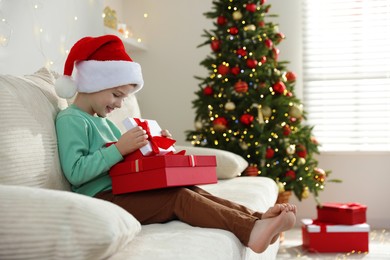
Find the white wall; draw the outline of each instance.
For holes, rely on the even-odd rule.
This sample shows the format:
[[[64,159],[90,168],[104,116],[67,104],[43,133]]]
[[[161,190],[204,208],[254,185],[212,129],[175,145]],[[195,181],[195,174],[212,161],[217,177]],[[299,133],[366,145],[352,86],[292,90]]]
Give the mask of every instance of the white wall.
[[[212,28],[212,21],[201,15],[211,9],[211,1],[201,0],[166,0],[162,1],[142,0],[123,1],[113,0],[87,0],[39,0],[42,9],[34,10],[32,5],[35,0],[0,0],[0,19],[5,17],[14,31],[7,47],[0,47],[0,73],[21,74],[31,73],[46,64],[48,60],[53,60],[52,68],[61,73],[65,56],[65,50],[70,48],[77,39],[87,35],[99,35],[103,32],[101,13],[106,4],[117,8],[118,16],[132,28],[135,36],[142,39],[149,51],[137,51],[130,53],[131,57],[142,65],[145,79],[145,88],[140,92],[139,97],[144,117],[157,119],[162,126],[171,130],[179,144],[185,144],[185,130],[193,129],[194,114],[191,102],[196,97],[193,93],[197,88],[198,82],[192,77],[196,75],[205,76],[207,72],[199,64],[210,52],[209,47],[195,48],[205,40],[201,36],[203,29]],[[321,201],[361,202],[368,205],[368,222],[375,227],[390,227],[390,205],[385,198],[390,198],[389,179],[389,168],[386,163],[390,157],[390,153],[324,153],[319,156],[320,166],[333,171],[332,177],[343,179],[342,184],[328,184],[325,191],[321,193]],[[297,73],[298,77],[302,74],[301,23],[300,0],[267,0],[272,6],[270,12],[279,14],[279,18],[273,19],[280,24],[280,31],[286,35],[286,40],[279,46],[281,50],[281,60],[291,61],[289,68]],[[299,210],[298,217],[316,217],[315,205],[312,198],[299,202],[293,198],[292,202],[297,203]],[[302,90],[302,82],[300,78],[297,85],[297,93],[300,97]],[[40,34],[34,31],[35,26],[44,28],[44,33]],[[149,14],[148,20],[143,17],[144,12]],[[78,21],[73,21],[76,15]]]
[[[103,31],[102,8],[103,4],[103,0],[22,0],[0,0],[0,19],[6,19],[8,26],[13,30],[7,47],[0,47],[0,73],[5,74],[15,74],[20,75],[32,73],[41,67],[46,65],[61,73],[66,56],[66,52],[79,38],[90,35],[100,35]]]

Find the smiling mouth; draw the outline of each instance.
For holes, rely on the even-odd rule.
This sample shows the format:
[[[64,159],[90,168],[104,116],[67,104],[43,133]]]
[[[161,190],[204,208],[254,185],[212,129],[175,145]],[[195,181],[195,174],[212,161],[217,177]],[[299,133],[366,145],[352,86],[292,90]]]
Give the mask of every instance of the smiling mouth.
[[[115,108],[107,107],[106,111],[107,109],[107,113],[109,113],[113,111],[114,109]]]

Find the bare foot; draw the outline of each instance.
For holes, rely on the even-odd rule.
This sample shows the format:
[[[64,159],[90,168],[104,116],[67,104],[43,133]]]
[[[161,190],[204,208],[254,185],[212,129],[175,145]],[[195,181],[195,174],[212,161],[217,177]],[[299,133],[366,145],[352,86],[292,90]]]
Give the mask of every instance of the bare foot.
[[[248,247],[252,249],[254,252],[259,253],[263,252],[269,245],[271,242],[271,240],[281,232],[291,229],[294,226],[296,218],[294,212],[290,211],[283,211],[277,216],[272,218],[268,218],[256,221],[249,238]]]
[[[282,204],[277,204],[272,207],[271,207],[262,215],[262,219],[271,218],[278,216],[282,211],[292,211],[296,216],[296,213],[297,209],[295,205],[284,203]],[[280,235],[281,234],[276,234],[271,240],[270,244],[271,244],[275,243]]]

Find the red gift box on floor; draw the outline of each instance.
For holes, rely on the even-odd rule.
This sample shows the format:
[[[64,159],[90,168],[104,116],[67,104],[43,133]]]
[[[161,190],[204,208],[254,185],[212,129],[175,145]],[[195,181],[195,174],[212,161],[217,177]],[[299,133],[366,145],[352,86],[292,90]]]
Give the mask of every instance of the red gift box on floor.
[[[358,224],[362,223],[366,223],[366,214],[367,206],[357,203],[325,203],[321,206],[317,206],[317,211],[318,221],[323,222],[327,222],[335,224],[350,225]]]
[[[303,247],[312,252],[349,252],[353,251],[358,252],[369,252],[369,235],[370,227],[367,223],[352,225],[331,225],[308,219],[302,219],[302,233]]]
[[[113,166],[110,170],[110,174],[112,181],[112,188],[113,194],[118,194],[170,187],[181,186],[187,186],[201,184],[217,183],[216,166],[216,156],[184,155],[176,155],[155,156],[145,157],[132,161],[124,161]]]

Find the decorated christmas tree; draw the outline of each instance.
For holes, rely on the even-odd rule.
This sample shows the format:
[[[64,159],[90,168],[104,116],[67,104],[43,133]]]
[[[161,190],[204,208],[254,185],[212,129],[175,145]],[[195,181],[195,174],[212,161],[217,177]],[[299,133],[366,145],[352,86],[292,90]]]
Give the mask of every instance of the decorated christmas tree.
[[[305,112],[301,102],[294,93],[296,74],[286,69],[287,62],[279,60],[279,50],[277,46],[285,37],[278,29],[277,25],[265,19],[276,15],[269,14],[270,5],[264,0],[221,0],[213,2],[213,10],[204,14],[208,18],[213,19],[215,28],[204,32],[205,42],[198,46],[211,46],[210,54],[201,63],[209,72],[208,77],[197,77],[200,82],[193,105],[196,113],[195,130],[187,131],[187,140],[196,146],[209,147],[231,151],[244,157],[250,165],[245,171],[243,175],[268,176],[278,183],[280,191],[293,191],[299,200],[307,198],[311,192],[317,198],[318,192],[324,189],[325,180],[329,172],[319,168],[315,155],[319,153],[318,143],[312,134],[313,127],[305,124]]]

